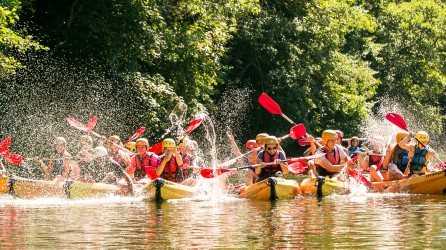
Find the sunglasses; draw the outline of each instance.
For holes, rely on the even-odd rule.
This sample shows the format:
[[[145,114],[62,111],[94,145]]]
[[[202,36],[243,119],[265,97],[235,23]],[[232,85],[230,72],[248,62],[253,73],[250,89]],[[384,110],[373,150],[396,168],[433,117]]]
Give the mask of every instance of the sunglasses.
[[[267,150],[276,150],[278,148],[276,147],[271,147],[273,148],[268,147]]]

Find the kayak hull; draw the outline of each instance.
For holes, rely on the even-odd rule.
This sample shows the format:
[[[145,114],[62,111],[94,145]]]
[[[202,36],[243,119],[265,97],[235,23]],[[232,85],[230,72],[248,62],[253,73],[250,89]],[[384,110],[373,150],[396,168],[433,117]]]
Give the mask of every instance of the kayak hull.
[[[330,179],[328,176],[324,178],[311,178],[313,179],[308,178],[303,180],[300,187],[300,191],[302,195],[311,195],[324,196],[336,194],[348,194],[350,191],[348,183],[340,181]],[[318,188],[319,180],[323,181],[320,185],[320,192],[318,195]]]
[[[409,178],[400,180],[379,182],[372,182],[371,184],[374,189],[378,192],[391,193],[398,193],[421,194],[437,194],[442,195],[446,194],[446,171],[437,171],[428,174]]]
[[[18,177],[7,179],[0,179],[1,188],[0,189],[1,193],[8,193],[16,197],[25,199],[42,198],[71,198],[75,199],[88,198],[99,198],[111,195],[125,195],[126,191],[125,187],[120,187],[117,185],[101,183],[93,183],[77,182],[79,181],[64,183],[66,182],[46,181],[29,179]]]
[[[245,187],[240,190],[240,197],[245,198],[261,200],[291,199],[296,197],[299,192],[299,184],[294,180],[288,180],[281,178],[271,177],[267,179],[253,184]]]
[[[197,191],[192,187],[185,185],[173,182],[160,178],[159,178],[145,185],[143,190],[143,194],[146,198],[150,200],[159,201],[175,199],[181,199],[188,198],[192,197],[197,194]]]

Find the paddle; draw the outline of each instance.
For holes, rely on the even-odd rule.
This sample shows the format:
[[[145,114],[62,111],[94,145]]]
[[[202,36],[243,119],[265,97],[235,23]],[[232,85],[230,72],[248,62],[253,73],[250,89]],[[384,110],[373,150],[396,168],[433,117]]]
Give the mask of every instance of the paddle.
[[[69,125],[77,129],[87,133],[91,133],[94,136],[98,138],[106,138],[91,130],[96,123],[94,117],[93,118],[89,120],[89,126],[91,127],[86,126],[78,121],[71,117],[66,119]],[[120,149],[127,153],[132,153],[131,151],[124,147],[118,144],[107,139],[106,140]]]
[[[298,145],[301,146],[309,146],[310,144],[310,143],[307,138],[303,138],[298,140]],[[322,139],[318,139],[320,138],[314,140],[318,142],[319,143],[323,142],[322,141]],[[343,142],[351,140],[351,138],[346,138],[348,139],[342,139]],[[359,138],[360,141],[365,141],[368,139],[366,138]]]
[[[234,172],[242,169],[251,168],[255,168],[261,166],[262,166],[262,164],[255,164],[253,165],[248,165],[235,168],[228,168],[230,169],[223,168],[219,168],[215,169],[215,173],[213,168],[205,168],[200,170],[200,174],[205,178],[213,178],[227,172]],[[321,157],[325,155],[325,153],[321,153],[310,156],[295,158],[291,158],[284,160],[280,161],[283,162],[297,162],[305,160],[313,159]],[[272,165],[277,164],[273,162],[269,162],[271,163],[265,163],[264,165]]]
[[[294,125],[298,125],[297,124],[285,115],[281,110],[280,106],[271,98],[265,93],[263,93],[259,96],[258,101],[261,105],[262,106],[271,113],[273,114],[280,115],[284,118],[290,123]],[[315,141],[315,143],[317,146],[317,147],[321,148],[322,146],[319,142]],[[309,136],[309,134],[305,132],[305,136]]]
[[[180,140],[180,142],[184,140],[192,131],[199,127],[202,122],[202,118],[198,118],[191,121],[186,129],[184,137]],[[149,151],[154,153],[157,154],[157,155],[162,153],[162,142],[160,142],[156,144],[150,147],[149,146]]]
[[[349,166],[353,165],[359,158],[359,156],[356,156],[347,162],[346,165],[348,172],[349,176],[350,176],[354,179],[360,184],[363,184],[370,187],[371,186],[371,182],[367,179],[359,169],[355,168],[349,168]]]
[[[399,114],[393,113],[388,113],[385,118],[395,125],[402,129],[411,134],[414,134],[413,132],[409,131],[409,130],[405,121]],[[428,153],[432,151],[432,148],[426,145],[417,138],[416,135],[414,135],[414,137],[418,143],[420,143],[423,147],[427,149]],[[437,154],[433,154],[436,159],[444,166],[442,167],[446,167],[446,164],[441,160]]]
[[[299,124],[297,125],[292,127],[290,130],[289,134],[281,137],[278,139],[283,140],[289,137],[293,139],[297,139],[305,135],[306,134],[306,130],[303,124]],[[226,167],[232,165],[237,162],[238,159],[242,158],[247,155],[254,152],[255,151],[257,151],[261,149],[261,147],[257,147],[243,154],[238,156],[219,165],[219,167]]]
[[[124,144],[124,145],[137,138],[141,136],[144,132],[146,128],[145,127],[141,127],[127,140]]]
[[[6,160],[8,163],[18,165],[22,164],[24,160],[24,157],[20,155],[16,154],[10,154],[8,150],[12,141],[10,137],[6,137],[0,144],[0,156],[3,156]]]

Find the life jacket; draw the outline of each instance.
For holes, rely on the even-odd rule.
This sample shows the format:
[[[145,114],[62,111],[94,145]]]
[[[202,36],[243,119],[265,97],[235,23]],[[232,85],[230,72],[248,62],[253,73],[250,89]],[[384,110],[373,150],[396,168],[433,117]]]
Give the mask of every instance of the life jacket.
[[[51,171],[50,176],[52,176],[54,177],[58,175],[62,175],[64,170],[64,161],[62,160],[54,160],[53,166]]]
[[[414,156],[413,156],[411,161],[410,166],[411,171],[422,171],[428,163],[427,159],[426,161],[426,156],[428,152],[426,148],[425,147],[422,151],[418,146],[416,146]]]
[[[400,171],[404,173],[405,170],[409,161],[409,157],[408,155],[409,151],[405,149],[400,148],[398,147],[397,157],[397,161],[395,163],[397,167]]]
[[[160,177],[166,180],[176,182],[178,183],[183,181],[184,179],[183,172],[181,168],[177,165],[175,156],[172,156],[168,163],[165,165],[162,174],[161,173]]]
[[[375,165],[377,168],[378,171],[380,169],[382,164],[383,164],[384,156],[376,155],[369,155],[369,166]],[[377,153],[374,151],[372,151],[372,153]]]
[[[261,169],[261,173],[259,175],[259,181],[275,175],[280,169],[280,165],[276,164],[272,165],[268,165]],[[277,152],[273,155],[271,155],[265,151],[263,151],[263,159],[262,161],[266,163],[274,162],[277,159],[279,159],[279,152],[281,151],[275,151]]]
[[[136,161],[136,166],[135,170],[134,175],[135,180],[139,180],[145,178],[147,173],[146,170],[147,167],[156,167],[153,162],[155,160],[151,157],[153,157],[153,153],[148,152],[143,156],[145,157],[142,157],[138,154],[134,156]]]
[[[318,150],[320,152],[321,150],[324,154],[325,152],[325,158],[333,165],[339,165],[340,163],[340,161],[339,148],[335,146],[334,150],[334,156],[332,155],[328,149],[324,146]],[[322,176],[330,176],[334,174],[336,174],[328,171],[320,165],[316,164],[316,171]]]

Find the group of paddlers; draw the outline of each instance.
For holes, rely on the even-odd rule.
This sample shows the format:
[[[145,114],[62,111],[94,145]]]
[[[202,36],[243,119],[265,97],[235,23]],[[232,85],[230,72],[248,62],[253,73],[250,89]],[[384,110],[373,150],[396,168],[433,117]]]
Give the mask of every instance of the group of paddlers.
[[[327,176],[335,180],[345,181],[349,178],[347,169],[354,169],[363,176],[370,176],[369,181],[378,181],[398,180],[421,175],[431,171],[426,167],[432,157],[438,157],[437,153],[428,146],[430,136],[424,130],[413,133],[403,131],[397,133],[393,144],[387,143],[382,136],[374,136],[368,139],[372,149],[367,148],[364,144],[360,147],[360,140],[356,135],[348,140],[348,147],[342,146],[343,132],[339,130],[325,130],[319,139],[307,134],[306,138],[310,146],[303,156],[318,154],[323,156],[307,161],[309,178],[315,178],[319,176]],[[263,180],[279,172],[288,173],[286,157],[280,146],[280,139],[261,132],[256,136],[256,140],[248,140],[245,146],[247,153],[241,161],[248,165],[261,164],[252,171],[246,170],[246,184]],[[232,135],[228,133],[234,152],[238,155],[242,155],[236,144]],[[271,162],[277,163],[273,165],[266,164]]]
[[[138,138],[135,142],[131,141],[124,146],[119,136],[115,135],[99,140],[96,147],[93,147],[93,140],[91,136],[87,135],[82,135],[79,140],[80,150],[74,157],[67,151],[67,140],[63,137],[56,137],[54,141],[54,150],[51,157],[42,159],[37,157],[33,160],[40,165],[45,175],[45,180],[56,180],[63,181],[69,179],[93,183],[97,182],[117,184],[118,183],[126,184],[130,181],[136,182],[151,178],[159,177],[176,182],[183,182],[197,172],[193,165],[198,166],[202,162],[194,155],[199,146],[196,141],[184,138],[177,144],[172,138],[167,138],[162,141],[162,152],[158,155],[149,151],[149,144],[147,138]],[[1,165],[2,170],[6,169]],[[47,160],[47,165],[43,162]]]

